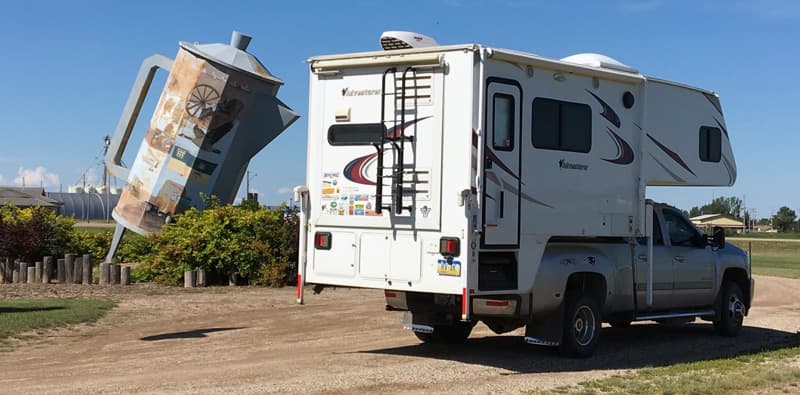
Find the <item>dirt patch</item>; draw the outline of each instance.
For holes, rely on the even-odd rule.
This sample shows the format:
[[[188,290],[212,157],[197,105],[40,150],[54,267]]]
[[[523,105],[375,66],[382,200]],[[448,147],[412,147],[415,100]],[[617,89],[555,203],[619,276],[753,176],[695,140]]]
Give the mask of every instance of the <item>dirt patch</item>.
[[[47,332],[34,340],[22,340],[13,351],[0,353],[0,388],[11,393],[369,393],[511,393],[556,387],[644,367],[711,358],[746,350],[754,350],[795,341],[800,324],[800,280],[758,277],[755,304],[738,339],[715,337],[709,324],[703,323],[672,327],[644,323],[625,328],[605,328],[595,357],[581,360],[560,358],[549,349],[524,345],[521,330],[499,337],[479,323],[467,344],[458,346],[421,345],[412,334],[401,329],[402,312],[386,312],[381,290],[327,289],[320,295],[307,294],[307,305],[294,305],[294,290],[241,287],[220,287],[190,290],[152,286],[110,287],[0,285],[0,297],[94,297],[115,299],[120,305],[96,324]]]

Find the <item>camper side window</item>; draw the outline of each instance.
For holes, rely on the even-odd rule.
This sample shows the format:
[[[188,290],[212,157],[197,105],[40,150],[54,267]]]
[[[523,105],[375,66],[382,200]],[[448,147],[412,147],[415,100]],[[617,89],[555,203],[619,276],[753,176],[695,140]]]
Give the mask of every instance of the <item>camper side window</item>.
[[[592,110],[587,104],[575,103],[538,97],[533,102],[533,146],[537,148],[586,153],[592,149]]]
[[[328,140],[329,144],[334,146],[353,145],[371,145],[375,143],[380,143],[386,134],[386,127],[380,123],[372,124],[335,124],[331,126],[328,131]]]
[[[514,96],[499,93],[494,95],[493,100],[493,148],[498,150],[507,151],[512,151],[514,147],[514,121],[515,117],[514,102]]]
[[[721,132],[719,128],[706,126],[701,126],[699,133],[699,156],[701,161],[710,162],[719,162],[721,158]]]

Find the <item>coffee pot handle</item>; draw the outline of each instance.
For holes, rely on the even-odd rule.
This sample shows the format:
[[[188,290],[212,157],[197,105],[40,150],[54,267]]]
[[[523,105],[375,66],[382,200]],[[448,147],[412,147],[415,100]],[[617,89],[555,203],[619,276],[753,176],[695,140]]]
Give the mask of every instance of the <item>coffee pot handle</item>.
[[[172,69],[173,60],[162,55],[153,55],[143,61],[122,113],[105,157],[105,161],[110,174],[121,179],[127,180],[129,169],[122,165],[121,160],[149,89],[157,70],[162,69],[168,72]]]

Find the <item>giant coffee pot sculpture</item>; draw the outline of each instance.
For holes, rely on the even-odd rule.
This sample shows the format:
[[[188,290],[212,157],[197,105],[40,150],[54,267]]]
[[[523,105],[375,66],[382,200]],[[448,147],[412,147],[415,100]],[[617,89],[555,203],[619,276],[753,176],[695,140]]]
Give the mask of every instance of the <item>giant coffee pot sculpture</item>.
[[[105,160],[112,175],[128,181],[112,214],[118,224],[111,250],[106,259],[110,261],[125,228],[143,235],[155,234],[174,215],[192,207],[204,209],[203,194],[216,196],[224,203],[232,203],[251,158],[299,117],[275,96],[283,82],[274,76],[252,55],[245,51],[252,38],[234,31],[230,45],[220,44],[199,45],[183,42],[174,61],[161,55],[154,55],[144,60],[122,114]],[[122,166],[121,159],[155,73],[160,68],[170,72],[142,143],[130,169]]]

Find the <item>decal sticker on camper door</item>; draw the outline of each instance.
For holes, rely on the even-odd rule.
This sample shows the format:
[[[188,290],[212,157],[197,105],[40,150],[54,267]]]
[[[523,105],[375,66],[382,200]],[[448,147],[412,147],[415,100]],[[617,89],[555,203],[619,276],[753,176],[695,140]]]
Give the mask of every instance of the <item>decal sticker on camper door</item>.
[[[522,93],[518,82],[490,77],[487,81],[485,109],[484,170],[483,216],[484,230],[483,244],[487,247],[514,247],[518,245],[519,239],[520,177],[520,133]]]

